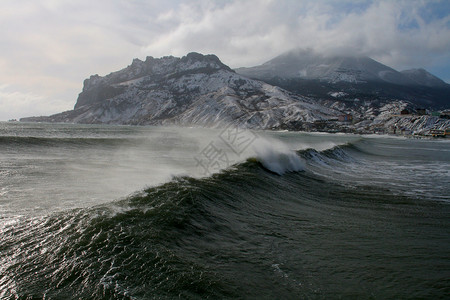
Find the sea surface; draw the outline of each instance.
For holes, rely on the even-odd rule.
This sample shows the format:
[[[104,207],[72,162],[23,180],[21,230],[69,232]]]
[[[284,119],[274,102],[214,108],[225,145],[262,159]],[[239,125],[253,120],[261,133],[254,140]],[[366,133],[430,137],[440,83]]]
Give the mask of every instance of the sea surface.
[[[0,299],[348,299],[444,299],[450,297],[450,144],[448,140],[407,139],[398,137],[251,131],[232,128],[218,129],[22,123],[0,123]]]

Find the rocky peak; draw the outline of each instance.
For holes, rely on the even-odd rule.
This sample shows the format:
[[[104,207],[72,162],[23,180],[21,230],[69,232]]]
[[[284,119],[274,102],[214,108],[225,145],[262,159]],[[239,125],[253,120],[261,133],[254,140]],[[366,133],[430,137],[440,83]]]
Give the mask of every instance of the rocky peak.
[[[189,69],[202,68],[221,69],[225,69],[229,71],[232,71],[229,67],[222,63],[219,58],[215,55],[209,54],[211,55],[204,55],[194,52],[192,52],[181,58],[181,63],[187,67]]]
[[[93,86],[97,85],[101,79],[103,77],[101,77],[97,74],[93,75],[92,74],[89,78],[84,80],[83,85],[83,92],[90,89]]]
[[[130,65],[123,69],[102,77],[96,74],[91,76],[84,81],[83,92],[87,91],[95,87],[114,84],[131,80],[150,75],[157,75],[159,76],[170,75],[177,72],[181,72],[191,70],[203,70],[207,69],[212,70],[216,70],[223,69],[234,72],[227,66],[221,62],[217,56],[213,55],[203,55],[198,53],[192,52],[181,58],[177,58],[172,56],[167,56],[160,58],[154,58],[151,56],[147,56],[145,61],[135,58]]]
[[[145,61],[135,58],[130,65],[123,69],[109,74],[105,76],[93,75],[84,81],[83,89],[78,98],[75,108],[78,108],[84,105],[102,101],[114,97],[123,92],[124,87],[124,83],[144,77],[148,77],[152,80],[156,79],[165,80],[169,78],[174,78],[191,73],[201,73],[210,74],[222,70],[233,72],[230,68],[221,62],[217,56],[213,55],[203,55],[198,53],[192,52],[181,58],[171,56],[167,56],[160,58],[146,57]]]

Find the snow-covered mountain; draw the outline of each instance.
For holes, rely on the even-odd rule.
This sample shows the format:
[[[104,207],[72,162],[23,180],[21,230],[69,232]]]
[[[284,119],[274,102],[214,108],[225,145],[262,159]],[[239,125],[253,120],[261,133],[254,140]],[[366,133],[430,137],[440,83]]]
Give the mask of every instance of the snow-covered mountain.
[[[430,87],[444,87],[448,86],[448,84],[444,82],[444,81],[428,72],[422,68],[418,68],[420,69],[413,69],[401,71],[401,73],[417,84],[420,85]]]
[[[325,56],[309,50],[300,50],[296,49],[283,54],[261,65],[253,67],[236,69],[236,73],[252,78],[262,80],[270,84],[279,86],[292,92],[318,99],[330,99],[337,95],[346,95],[338,98],[344,101],[350,101],[354,99],[389,101],[393,99],[398,99],[408,101],[424,107],[444,108],[448,106],[448,96],[450,92],[450,85],[422,69],[399,72],[368,57],[362,56]]]
[[[311,79],[315,79],[332,83],[342,82],[359,83],[364,83],[370,81],[375,81],[392,83],[397,84],[414,84],[414,81],[401,73],[370,58],[365,56],[327,56],[316,53],[311,50],[305,50],[297,49],[283,54],[259,66],[248,68],[242,68],[236,69],[237,72],[248,77],[254,77],[264,79],[269,79],[273,77]]]
[[[126,68],[103,77],[95,75],[85,80],[83,89],[73,110],[47,117],[29,118],[24,120],[31,121],[124,124],[146,125],[171,124],[194,126],[221,126],[232,123],[238,126],[252,128],[281,128],[287,124],[309,122],[336,117],[340,112],[320,105],[311,99],[290,93],[282,89],[263,82],[247,78],[234,72],[213,55],[203,55],[196,53],[191,53],[182,58],[170,57],[157,58],[149,57],[144,61],[136,59]]]
[[[265,74],[279,74],[279,76],[321,76],[320,86],[328,88],[324,97],[306,97],[294,89],[292,93],[280,87],[287,83],[288,88],[294,86],[305,88],[302,84],[309,83],[308,79],[278,79],[279,87],[266,82],[249,78],[232,70],[221,62],[215,55],[204,55],[196,53],[191,53],[181,58],[171,56],[159,58],[147,57],[145,62],[135,58],[130,66],[105,76],[94,75],[84,81],[84,87],[77,100],[74,109],[47,117],[22,118],[21,121],[148,125],[171,125],[213,127],[223,127],[231,124],[238,127],[260,129],[278,129],[361,132],[390,132],[397,130],[406,130],[423,133],[432,128],[449,128],[450,120],[442,120],[438,117],[424,116],[399,116],[400,111],[406,108],[414,112],[415,107],[411,102],[362,94],[356,99],[354,86],[369,84],[363,82],[372,80],[378,82],[384,81],[385,89],[390,84],[398,88],[399,84],[387,83],[386,80],[400,82],[405,76],[368,58],[349,58],[329,59],[327,67],[316,64],[307,66],[304,61],[296,62],[292,60],[294,56],[282,56],[252,70],[259,74],[264,70]],[[339,79],[345,81],[347,85],[333,83],[325,84],[325,79],[334,82]],[[297,73],[299,66],[306,67],[306,71]]]

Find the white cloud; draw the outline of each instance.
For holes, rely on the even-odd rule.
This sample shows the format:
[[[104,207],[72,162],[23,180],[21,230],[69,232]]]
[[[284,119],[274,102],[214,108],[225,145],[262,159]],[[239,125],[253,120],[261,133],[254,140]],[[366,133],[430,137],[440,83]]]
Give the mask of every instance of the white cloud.
[[[0,120],[18,119],[25,116],[35,116],[52,114],[71,109],[65,101],[51,99],[31,93],[27,93],[11,90],[8,85],[0,85]]]
[[[275,1],[237,1],[222,5],[199,5],[195,6],[181,5],[177,11],[172,11],[160,15],[158,19],[166,29],[166,24],[173,25],[157,39],[153,40],[144,48],[146,53],[154,53],[158,56],[166,54],[183,55],[190,51],[216,54],[231,66],[246,65],[260,62],[274,53],[278,54],[286,50],[284,41],[289,34],[289,28],[276,16],[272,14],[272,7],[277,6]]]

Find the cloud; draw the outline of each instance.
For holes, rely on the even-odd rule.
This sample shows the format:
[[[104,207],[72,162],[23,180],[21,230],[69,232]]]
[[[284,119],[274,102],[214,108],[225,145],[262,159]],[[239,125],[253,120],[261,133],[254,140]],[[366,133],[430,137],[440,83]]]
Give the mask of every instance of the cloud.
[[[152,41],[144,48],[144,52],[160,54],[167,53],[179,56],[191,51],[216,54],[228,64],[235,66],[252,63],[261,62],[261,54],[265,53],[264,58],[268,58],[267,53],[279,53],[285,51],[284,41],[289,34],[289,27],[280,20],[281,15],[273,15],[271,8],[277,4],[273,1],[237,1],[219,5],[209,5],[204,2],[195,6],[183,4],[179,6],[177,10],[172,10],[158,16],[158,20],[167,31],[163,33],[156,39]]]
[[[2,92],[1,120],[26,116],[56,113],[55,108],[71,108],[75,103],[78,94],[81,90],[84,79],[93,73],[106,74],[127,64],[130,57],[140,55],[140,48],[123,38],[115,26],[119,27],[121,15],[119,8],[108,6],[105,1],[96,1],[89,4],[85,1],[11,1],[5,0],[0,3],[0,34],[2,41],[0,48],[0,84],[11,84],[9,93]],[[19,107],[24,108],[21,114]]]
[[[18,119],[25,116],[32,116],[46,115],[61,112],[72,108],[67,106],[67,102],[59,100],[51,99],[31,93],[27,93],[11,90],[9,85],[0,85],[0,120]]]
[[[144,48],[146,52],[158,54],[169,53],[180,56],[193,49],[201,52],[216,53],[227,63],[233,66],[248,66],[261,63],[287,50],[298,47],[313,49],[322,53],[367,55],[386,63],[399,67],[433,63],[435,58],[441,56],[449,58],[450,40],[449,16],[426,21],[419,13],[427,7],[427,1],[362,1],[358,2],[332,1],[229,1],[224,5],[199,5],[195,6],[181,5],[178,9],[160,14],[158,20],[164,24],[169,24],[173,26]]]

